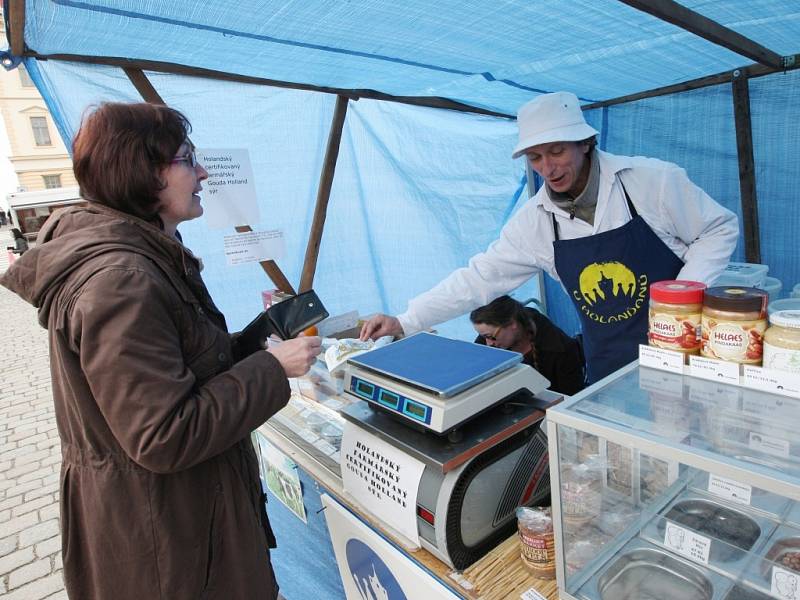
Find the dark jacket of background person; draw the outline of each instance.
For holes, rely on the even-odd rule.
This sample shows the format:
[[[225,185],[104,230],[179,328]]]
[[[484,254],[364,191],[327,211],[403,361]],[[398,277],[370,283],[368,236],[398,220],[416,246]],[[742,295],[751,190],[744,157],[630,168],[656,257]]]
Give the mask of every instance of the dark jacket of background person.
[[[29,245],[27,240],[17,227],[10,229],[14,239],[14,244],[13,251],[16,253],[21,255],[29,249]]]
[[[53,216],[40,232],[38,244],[15,263],[0,282],[39,309],[39,323],[48,329],[55,410],[62,445],[61,514],[65,581],[70,598],[126,600],[273,599],[278,595],[267,548],[275,545],[263,505],[257,462],[249,434],[287,403],[290,391],[285,372],[274,355],[258,351],[235,364],[230,335],[198,272],[198,261],[176,240],[144,220],[91,202],[88,207],[70,208]]]
[[[574,395],[585,387],[585,366],[582,352],[578,341],[565,333],[544,315],[534,308],[524,307],[525,314],[535,323],[536,333],[533,343],[537,353],[535,360],[531,351],[523,356],[523,362],[533,367],[551,382],[549,389],[553,391],[569,395]],[[482,336],[478,336],[474,342],[485,345],[486,343]]]

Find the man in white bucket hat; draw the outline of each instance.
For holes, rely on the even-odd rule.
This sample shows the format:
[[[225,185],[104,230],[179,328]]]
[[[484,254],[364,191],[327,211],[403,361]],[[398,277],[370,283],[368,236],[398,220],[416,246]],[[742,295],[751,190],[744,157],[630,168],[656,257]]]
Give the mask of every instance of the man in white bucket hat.
[[[433,288],[411,300],[406,312],[396,317],[377,315],[362,327],[361,339],[413,333],[473,310],[514,289],[542,270],[561,282],[580,315],[589,384],[596,381],[637,358],[638,344],[647,343],[649,284],[674,278],[712,283],[727,264],[738,240],[738,218],[691,182],[682,168],[656,159],[612,155],[595,148],[598,132],[586,123],[577,97],[568,91],[541,95],[522,106],[518,113],[519,140],[513,151],[513,158],[523,156],[545,183],[505,225],[499,239]]]

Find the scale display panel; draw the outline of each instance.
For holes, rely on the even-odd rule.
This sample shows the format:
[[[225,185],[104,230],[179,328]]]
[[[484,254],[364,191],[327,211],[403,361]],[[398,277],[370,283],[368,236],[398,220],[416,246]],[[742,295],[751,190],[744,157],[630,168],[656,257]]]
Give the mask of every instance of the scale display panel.
[[[432,411],[432,407],[402,394],[386,389],[380,385],[357,376],[352,376],[350,380],[349,389],[355,395],[367,401],[376,403],[382,406],[426,425],[430,425]]]
[[[514,366],[522,361],[522,355],[518,353],[422,332],[350,359],[350,363],[426,390],[440,396],[452,396]]]

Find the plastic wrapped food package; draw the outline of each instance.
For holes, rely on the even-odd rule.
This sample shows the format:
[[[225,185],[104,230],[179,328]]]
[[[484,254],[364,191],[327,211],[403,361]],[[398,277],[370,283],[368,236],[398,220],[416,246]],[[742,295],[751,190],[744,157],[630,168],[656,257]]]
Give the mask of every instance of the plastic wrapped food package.
[[[518,507],[516,513],[517,517],[521,551],[521,558],[523,563],[535,577],[546,579],[554,579],[556,571],[553,526],[550,508],[528,507]]]
[[[562,514],[564,522],[572,524],[583,524],[593,519],[600,513],[602,501],[602,481],[605,468],[604,461],[598,456],[592,455],[583,463],[564,465],[561,477]]]

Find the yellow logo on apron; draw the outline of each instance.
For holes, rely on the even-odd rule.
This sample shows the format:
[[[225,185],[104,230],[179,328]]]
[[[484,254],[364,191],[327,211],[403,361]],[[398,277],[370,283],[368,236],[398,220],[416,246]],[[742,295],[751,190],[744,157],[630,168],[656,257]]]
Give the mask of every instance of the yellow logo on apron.
[[[635,275],[624,263],[613,261],[612,262],[594,263],[589,264],[581,271],[578,282],[580,290],[573,290],[573,296],[583,313],[595,322],[602,323],[613,323],[631,318],[640,310],[647,300],[648,279],[646,274]]]

